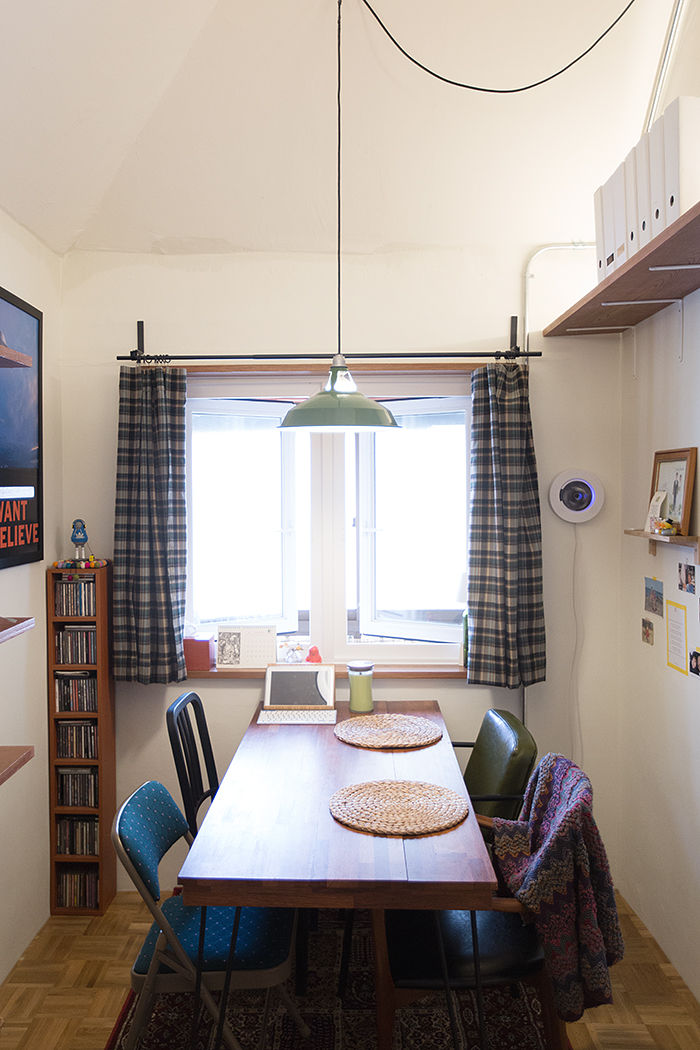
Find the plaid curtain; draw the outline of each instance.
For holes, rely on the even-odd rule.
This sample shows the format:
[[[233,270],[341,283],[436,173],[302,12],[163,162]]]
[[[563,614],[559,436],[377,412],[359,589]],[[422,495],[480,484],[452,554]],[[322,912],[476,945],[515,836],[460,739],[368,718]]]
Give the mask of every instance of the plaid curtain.
[[[181,681],[186,678],[183,646],[186,575],[185,414],[186,374],[180,369],[125,366],[120,371],[113,586],[113,639],[115,679],[147,683]]]
[[[542,575],[541,527],[537,472],[530,413],[527,371],[516,363],[495,364],[476,369],[472,374],[471,476],[469,550],[467,683],[517,688],[545,680],[546,662]]]

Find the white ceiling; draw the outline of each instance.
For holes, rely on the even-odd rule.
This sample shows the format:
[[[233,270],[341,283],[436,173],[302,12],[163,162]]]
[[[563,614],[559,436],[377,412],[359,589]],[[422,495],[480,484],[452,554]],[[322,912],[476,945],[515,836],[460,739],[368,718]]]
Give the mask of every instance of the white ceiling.
[[[0,207],[58,253],[74,249],[169,253],[228,252],[310,252],[335,250],[336,78],[336,0],[117,0],[111,4],[85,0],[26,0],[7,9],[2,19]],[[429,77],[396,51],[361,0],[343,0],[343,246],[345,251],[367,252],[486,244],[493,235],[492,210],[498,209],[501,229],[512,221],[526,242],[592,235],[592,194],[640,136],[673,0],[639,0],[598,47],[564,75],[527,93],[494,95],[461,90]],[[406,50],[447,77],[493,87],[513,87],[548,75],[581,53],[622,10],[626,0],[491,0],[374,0],[373,7]]]

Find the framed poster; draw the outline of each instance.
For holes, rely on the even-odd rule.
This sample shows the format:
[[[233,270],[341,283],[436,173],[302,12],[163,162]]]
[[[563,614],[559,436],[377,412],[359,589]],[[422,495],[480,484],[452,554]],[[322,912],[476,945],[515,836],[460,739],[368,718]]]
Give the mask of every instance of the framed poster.
[[[42,312],[0,287],[0,569],[43,559],[42,401]]]

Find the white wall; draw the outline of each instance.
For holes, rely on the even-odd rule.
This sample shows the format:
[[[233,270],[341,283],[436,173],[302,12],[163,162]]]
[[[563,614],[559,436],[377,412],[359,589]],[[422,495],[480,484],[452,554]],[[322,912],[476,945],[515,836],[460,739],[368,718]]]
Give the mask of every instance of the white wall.
[[[621,809],[621,845],[625,861],[620,880],[621,889],[696,994],[700,995],[700,960],[696,932],[700,926],[700,899],[696,889],[700,880],[700,769],[698,746],[700,735],[700,678],[667,667],[666,620],[644,612],[644,577],[655,577],[664,583],[664,597],[686,608],[688,651],[700,648],[699,596],[678,589],[678,564],[691,560],[690,551],[658,544],[656,558],[650,554],[645,540],[624,536],[621,546],[622,581],[621,634],[622,671],[618,699],[621,740],[625,743],[615,760],[620,781]],[[637,327],[636,354],[632,335],[627,335],[622,359],[623,423],[622,511],[624,528],[643,528],[649,498],[654,451],[699,446],[697,393],[700,377],[697,348],[700,337],[700,292],[685,299],[683,357],[680,361],[680,313],[675,305]],[[654,622],[654,647],[641,643],[641,620],[643,615]],[[699,534],[698,479],[690,534]]]
[[[112,555],[118,366],[114,358],[135,346],[137,318],[145,321],[146,350],[205,353],[330,351],[334,337],[335,258],[329,256],[167,258],[75,253],[65,261],[63,317],[66,331],[63,382],[66,421],[81,415],[92,437],[87,447],[73,425],[65,425],[65,536],[60,553],[69,553],[68,524],[77,514],[86,520],[93,553]],[[533,349],[542,348],[543,358],[532,363],[531,382],[535,437],[542,489],[549,672],[547,682],[528,691],[528,718],[541,750],[573,751],[574,702],[578,700],[585,734],[608,704],[607,682],[617,673],[617,592],[619,516],[619,402],[617,342],[545,340],[534,334]],[[401,252],[347,259],[344,266],[345,350],[495,349],[507,346],[510,314],[519,312],[525,249],[506,266],[498,258],[461,252]],[[122,798],[146,778],[158,777],[177,795],[177,786],[165,732],[164,711],[181,687],[117,685],[118,798]],[[488,705],[520,709],[520,693],[467,687],[461,682],[378,682],[375,691],[380,698],[435,697],[443,705],[451,732],[473,737]],[[563,251],[550,261],[546,253],[533,264],[528,308],[533,322],[540,329],[588,288],[594,280],[593,252]],[[260,697],[261,682],[210,683],[196,682],[212,723],[219,767],[225,768]],[[546,496],[552,476],[570,465],[592,469],[603,477],[610,493],[603,515],[587,526],[574,528],[553,517]],[[583,748],[596,782],[598,818],[614,853],[618,816],[613,769]]]
[[[0,744],[29,744],[35,747],[35,757],[0,788],[0,966],[1,981],[49,915],[49,831],[48,812],[45,575],[42,562],[4,569],[0,574],[0,614],[11,616],[34,616],[36,628],[0,645]],[[61,501],[61,433],[58,357],[60,334],[60,264],[57,258],[0,211],[0,285],[44,312],[44,467],[45,539],[48,550],[53,546]]]

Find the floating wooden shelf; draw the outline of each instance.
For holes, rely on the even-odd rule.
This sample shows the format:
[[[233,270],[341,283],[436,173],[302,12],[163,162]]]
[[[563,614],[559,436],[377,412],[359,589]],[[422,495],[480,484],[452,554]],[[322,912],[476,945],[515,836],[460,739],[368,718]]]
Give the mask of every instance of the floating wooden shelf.
[[[0,784],[5,782],[25,764],[34,757],[34,747],[29,745],[5,745],[0,747]]]
[[[649,542],[649,551],[652,555],[656,555],[656,543],[662,543],[691,549],[693,556],[693,562],[698,565],[700,558],[700,537],[696,536],[685,536],[677,535],[665,536],[658,534],[650,533],[643,530],[631,530],[625,529],[623,534],[647,539]]]
[[[621,332],[635,325],[700,288],[700,202],[682,215],[670,226],[637,252],[624,264],[601,282],[577,303],[543,330],[543,336],[571,336]]]
[[[0,643],[8,640],[34,627],[36,620],[32,617],[4,617],[0,616]]]

